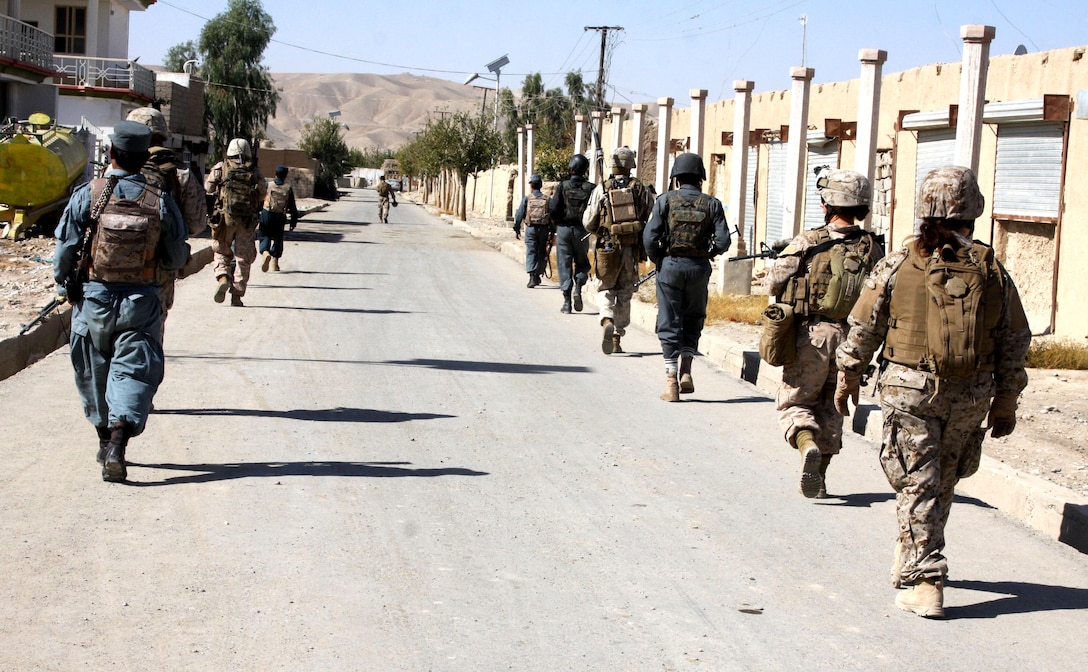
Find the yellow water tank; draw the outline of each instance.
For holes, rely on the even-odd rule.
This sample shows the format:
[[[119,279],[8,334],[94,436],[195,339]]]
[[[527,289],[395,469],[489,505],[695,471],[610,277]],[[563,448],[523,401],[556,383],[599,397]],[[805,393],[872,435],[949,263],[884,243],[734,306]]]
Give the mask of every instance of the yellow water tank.
[[[84,143],[74,136],[70,129],[56,126],[48,115],[38,113],[31,116],[28,122],[15,125],[0,136],[0,203],[16,209],[32,210],[58,201],[66,197],[72,184],[83,175],[88,157]]]

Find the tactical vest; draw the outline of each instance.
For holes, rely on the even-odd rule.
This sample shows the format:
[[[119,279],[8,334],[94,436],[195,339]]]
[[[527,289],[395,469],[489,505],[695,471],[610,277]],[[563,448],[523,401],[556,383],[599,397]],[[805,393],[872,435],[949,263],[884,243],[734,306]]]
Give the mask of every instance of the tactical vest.
[[[781,301],[793,305],[795,314],[806,316],[817,315],[836,321],[843,320],[848,316],[861,293],[865,279],[872,268],[872,251],[875,244],[873,237],[865,232],[856,232],[839,239],[832,237],[830,227],[825,226],[808,233],[814,236],[813,245],[803,253],[801,264],[809,266],[806,275],[791,279]]]
[[[701,193],[690,199],[679,190],[667,192],[669,237],[667,254],[671,256],[706,258],[710,256],[712,225],[710,218],[711,196]]]
[[[268,186],[265,202],[264,209],[270,213],[277,214],[284,214],[286,210],[290,188],[287,184],[279,185],[274,182]]]
[[[376,190],[380,198],[388,198],[391,190],[391,188],[388,183],[381,180],[376,188]]]
[[[91,245],[90,279],[103,282],[134,284],[155,284],[157,265],[156,254],[161,235],[160,196],[157,189],[145,186],[139,197],[133,200],[112,197],[99,217]],[[107,184],[107,179],[99,178],[91,182],[91,203],[97,202]]]
[[[944,379],[968,378],[979,372],[994,371],[995,332],[1002,316],[1004,294],[1003,277],[991,248],[976,241],[972,247],[955,249],[948,246],[923,259],[913,249],[897,271],[891,295],[889,325],[883,357],[890,361],[935,374]]]
[[[223,181],[219,191],[223,210],[230,218],[249,221],[256,217],[259,210],[259,199],[257,187],[254,183],[254,173],[251,167],[243,164],[223,164]]]
[[[564,221],[569,224],[575,223],[580,224],[594,186],[593,184],[585,180],[576,180],[570,179],[561,184],[564,207]]]
[[[535,196],[532,192],[527,196],[526,205],[526,218],[529,225],[541,225],[546,223],[548,218],[548,200],[546,196]]]
[[[640,204],[644,202],[644,186],[636,179],[625,176],[613,176],[607,180],[604,186],[605,194],[605,202],[599,213],[599,224],[613,236],[622,238],[626,242],[634,242],[630,240],[643,229],[644,223],[638,212]]]

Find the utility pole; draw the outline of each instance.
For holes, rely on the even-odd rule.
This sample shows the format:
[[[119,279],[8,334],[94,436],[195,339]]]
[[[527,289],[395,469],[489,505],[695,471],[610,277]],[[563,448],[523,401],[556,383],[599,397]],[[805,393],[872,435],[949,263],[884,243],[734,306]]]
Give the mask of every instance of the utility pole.
[[[596,91],[595,105],[597,109],[604,110],[603,99],[604,72],[605,56],[607,40],[607,35],[609,31],[620,31],[625,29],[619,26],[586,26],[583,30],[588,31],[592,30],[601,32],[601,42],[599,62],[599,68]]]

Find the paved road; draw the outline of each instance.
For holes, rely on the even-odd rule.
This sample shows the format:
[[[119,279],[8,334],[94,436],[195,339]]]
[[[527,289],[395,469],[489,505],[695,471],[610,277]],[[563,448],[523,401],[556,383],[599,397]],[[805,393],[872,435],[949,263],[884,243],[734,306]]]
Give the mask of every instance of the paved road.
[[[870,447],[852,437],[832,467],[830,491],[843,496],[815,504],[796,494],[796,458],[779,444],[772,403],[752,386],[696,364],[697,393],[680,405],[659,402],[662,368],[655,337],[639,331],[626,338],[627,356],[600,355],[595,315],[561,316],[557,289],[526,290],[521,267],[410,203],[393,210],[390,225],[376,224],[375,193],[367,189],[307,218],[288,244],[281,274],[255,274],[244,310],[211,303],[214,281],[206,271],[183,282],[167,330],[168,370],[148,431],[130,447],[130,485],[103,484],[94,461],[95,436],[81,415],[64,350],[0,384],[8,408],[0,494],[0,669],[7,670],[644,670],[1082,670],[1088,653],[1088,558],[969,499],[958,502],[949,529],[952,573],[946,622],[927,621],[896,610],[887,576],[895,524],[892,498]]]

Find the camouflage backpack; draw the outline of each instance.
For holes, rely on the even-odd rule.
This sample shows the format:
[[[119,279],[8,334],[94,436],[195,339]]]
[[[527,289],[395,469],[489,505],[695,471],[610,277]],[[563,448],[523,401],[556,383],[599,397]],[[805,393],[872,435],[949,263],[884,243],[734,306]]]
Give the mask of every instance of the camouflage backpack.
[[[145,186],[137,199],[110,198],[98,217],[91,245],[90,279],[103,282],[133,284],[155,284],[157,265],[156,257],[161,231],[160,208],[160,194],[157,189]],[[98,178],[91,183],[92,202],[98,202],[107,186],[107,178]]]
[[[269,185],[265,202],[264,209],[273,214],[284,214],[286,210],[290,188],[286,184],[280,185],[273,183]]]
[[[710,220],[710,196],[700,193],[693,200],[676,189],[667,193],[669,234],[668,243],[668,254],[674,256],[705,258],[710,256],[712,226]]]
[[[564,221],[581,223],[583,214],[586,208],[594,185],[586,180],[568,180],[562,184],[564,208]]]
[[[259,214],[258,190],[254,182],[254,174],[251,167],[244,165],[224,166],[223,181],[220,191],[220,195],[223,212],[233,219],[242,220],[251,220]]]
[[[548,201],[547,197],[542,195],[538,197],[530,193],[526,202],[526,218],[529,225],[540,225],[547,223],[548,213]]]

